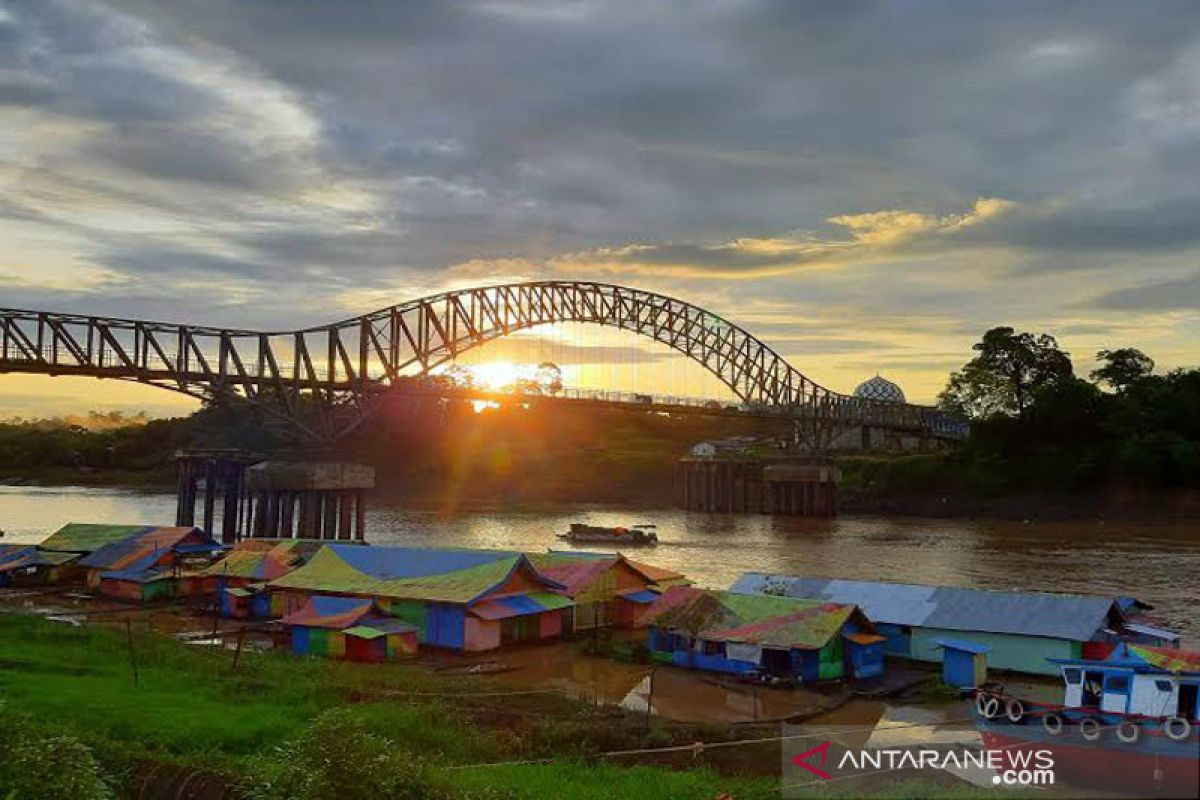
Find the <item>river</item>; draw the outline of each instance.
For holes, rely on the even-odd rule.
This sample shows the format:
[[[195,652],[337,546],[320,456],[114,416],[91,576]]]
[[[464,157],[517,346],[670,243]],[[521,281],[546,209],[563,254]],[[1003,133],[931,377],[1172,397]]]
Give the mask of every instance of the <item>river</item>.
[[[660,545],[630,555],[683,572],[699,584],[723,589],[745,571],[936,584],[978,588],[1035,590],[1135,596],[1155,606],[1154,614],[1184,634],[1187,645],[1200,645],[1200,531],[1194,523],[1023,523],[953,519],[854,517],[820,520],[752,515],[705,515],[670,509],[634,511],[600,507],[538,511],[470,511],[451,516],[406,508],[375,506],[367,512],[368,541],[416,546],[486,548],[534,551],[568,547],[554,538],[573,521],[608,524],[652,523],[658,525]],[[174,518],[174,495],[81,487],[0,487],[0,527],[7,532],[3,542],[37,542],[67,522],[171,524]]]

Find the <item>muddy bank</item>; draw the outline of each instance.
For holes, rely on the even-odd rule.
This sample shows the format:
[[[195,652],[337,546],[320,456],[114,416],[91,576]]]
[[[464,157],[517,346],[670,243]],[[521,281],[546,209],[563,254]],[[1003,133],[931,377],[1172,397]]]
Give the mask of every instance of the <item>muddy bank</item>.
[[[1077,494],[1023,492],[995,497],[982,497],[960,493],[916,492],[843,492],[839,500],[839,514],[1019,521],[1171,521],[1200,520],[1200,491],[1189,489],[1167,490],[1142,490],[1126,487],[1111,487]]]

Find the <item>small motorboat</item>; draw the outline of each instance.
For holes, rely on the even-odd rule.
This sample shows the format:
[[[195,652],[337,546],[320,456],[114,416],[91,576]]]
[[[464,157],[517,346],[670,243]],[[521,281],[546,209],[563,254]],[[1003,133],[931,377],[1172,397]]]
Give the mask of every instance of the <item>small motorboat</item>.
[[[588,543],[593,542],[612,543],[626,545],[654,545],[658,541],[656,526],[651,524],[640,524],[627,527],[611,527],[587,525],[582,523],[572,523],[567,533],[558,535],[559,539],[574,542]]]

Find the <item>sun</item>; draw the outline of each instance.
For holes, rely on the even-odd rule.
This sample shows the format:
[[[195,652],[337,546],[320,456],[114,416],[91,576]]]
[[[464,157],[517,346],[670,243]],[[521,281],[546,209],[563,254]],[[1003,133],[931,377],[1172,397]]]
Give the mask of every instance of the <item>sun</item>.
[[[503,360],[497,360],[470,366],[469,368],[477,384],[481,388],[494,391],[511,387],[522,377],[522,370],[520,366],[512,362]]]

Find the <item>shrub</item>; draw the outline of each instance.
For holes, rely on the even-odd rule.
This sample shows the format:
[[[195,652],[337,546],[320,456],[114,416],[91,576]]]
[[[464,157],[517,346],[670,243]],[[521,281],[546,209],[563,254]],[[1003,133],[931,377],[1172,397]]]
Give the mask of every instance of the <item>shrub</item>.
[[[320,800],[349,797],[365,800],[435,800],[453,797],[434,782],[432,770],[424,760],[397,747],[394,742],[370,732],[365,722],[352,714],[352,709],[338,708],[324,712],[298,737],[257,760],[256,776],[246,788],[246,795],[257,800]]]
[[[78,800],[108,800],[115,795],[90,749],[72,736],[41,731],[27,716],[7,712],[0,703],[0,717],[4,718],[6,731],[4,747],[0,747],[0,796],[14,800],[58,800],[63,797]]]

